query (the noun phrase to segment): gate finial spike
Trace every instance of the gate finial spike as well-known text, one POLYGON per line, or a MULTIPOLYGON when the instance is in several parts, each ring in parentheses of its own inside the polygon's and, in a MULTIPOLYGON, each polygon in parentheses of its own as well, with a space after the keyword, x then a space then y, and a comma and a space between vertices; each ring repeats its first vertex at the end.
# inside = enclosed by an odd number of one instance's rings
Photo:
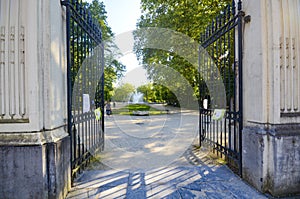
POLYGON ((238 11, 241 11, 242 9, 242 0, 239 0, 238 3, 238 11))
POLYGON ((236 5, 235 0, 233 0, 232 3, 232 15, 235 16, 236 12, 236 5))
POLYGON ((226 14, 226 19, 228 19, 229 20, 231 16, 231 14, 230 5, 227 5, 226 14))

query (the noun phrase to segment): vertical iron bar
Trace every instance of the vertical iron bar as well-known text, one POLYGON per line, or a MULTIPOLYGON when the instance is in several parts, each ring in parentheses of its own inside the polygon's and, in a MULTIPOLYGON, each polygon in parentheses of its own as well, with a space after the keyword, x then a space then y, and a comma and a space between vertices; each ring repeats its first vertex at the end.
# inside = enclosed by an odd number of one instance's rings
MULTIPOLYGON (((82 118, 83 116, 82 129, 82 149, 83 163, 85 158, 84 156, 86 151, 86 129, 87 117, 87 113, 85 112, 84 114, 83 109, 83 98, 82 99, 82 118)), ((81 32, 81 49, 80 47, 81 60, 79 65, 79 69, 82 66, 84 58, 85 58, 85 34, 84 27, 82 27, 80 28, 81 32)), ((85 87, 86 81, 86 71, 83 67, 82 74, 83 79, 82 84, 82 91, 81 96, 83 97, 83 93, 84 94, 86 94, 86 85, 85 87)), ((82 4, 80 7, 80 14, 84 20, 84 12, 82 4)))
MULTIPOLYGON (((78 143, 79 145, 79 158, 78 156, 79 160, 80 158, 79 165, 81 165, 83 157, 82 158, 83 153, 82 144, 82 139, 84 132, 84 118, 82 106, 83 100, 83 81, 84 75, 81 75, 80 80, 81 82, 78 83, 78 93, 79 103, 77 107, 78 111, 78 115, 80 118, 80 123, 78 124, 80 127, 80 132, 78 135, 80 139, 78 143)), ((78 22, 77 31, 77 36, 78 34, 77 41, 77 55, 78 59, 76 67, 76 74, 78 71, 78 69, 81 63, 82 55, 82 28, 78 22)), ((81 10, 80 8, 79 1, 77 1, 76 7, 77 13, 78 11, 80 15, 81 14, 81 10)), ((81 168, 80 166, 79 172, 81 172, 81 168)))
MULTIPOLYGON (((215 91, 216 85, 215 79, 214 78, 215 74, 214 67, 216 63, 215 64, 216 58, 216 54, 215 56, 216 49, 215 44, 216 46, 217 42, 216 40, 213 44, 212 42, 211 55, 211 60, 210 67, 211 71, 210 74, 212 82, 212 90, 215 91)), ((216 152, 216 150, 218 154, 217 146, 217 142, 216 140, 218 135, 217 134, 216 129, 216 125, 215 121, 211 119, 212 117, 213 110, 217 107, 216 106, 217 99, 214 98, 214 106, 210 108, 210 123, 212 126, 211 130, 212 136, 212 140, 214 144, 214 152, 216 152)), ((215 34, 214 33, 214 29, 215 25, 214 24, 214 19, 211 25, 211 35, 215 34)))
MULTIPOLYGON (((236 135, 237 119, 236 121, 237 115, 237 108, 238 94, 239 94, 237 91, 238 85, 236 81, 237 81, 237 73, 236 57, 237 59, 236 50, 236 31, 235 33, 236 28, 232 30, 233 44, 233 49, 234 57, 233 61, 234 67, 233 82, 234 97, 233 98, 233 107, 232 105, 233 110, 230 111, 230 120, 229 125, 230 131, 233 124, 233 132, 231 131, 231 136, 233 136, 233 144, 231 143, 233 146, 231 146, 231 150, 235 153, 237 151, 236 148, 236 135)), ((233 5, 232 10, 233 17, 235 17, 236 11, 235 1, 233 1, 233 5)))
POLYGON ((238 11, 239 9, 238 16, 238 55, 239 77, 239 174, 242 178, 242 140, 243 120, 243 77, 242 79, 243 73, 243 40, 242 25, 243 27, 242 21, 244 16, 244 12, 242 10, 242 4, 241 0, 239 0, 238 5, 238 11))
MULTIPOLYGON (((91 89, 95 88, 93 86, 95 81, 94 78, 94 74, 93 62, 92 47, 90 43, 90 38, 89 36, 87 40, 88 48, 88 55, 89 77, 89 85, 92 85, 92 88, 88 87, 90 88, 89 91, 90 94, 94 94, 94 91, 91 89)), ((89 138, 89 148, 93 147, 93 141, 94 135, 93 124, 95 121, 95 117, 93 116, 94 104, 92 100, 93 100, 94 96, 90 96, 91 107, 91 111, 89 115, 90 115, 90 122, 89 127, 90 131, 89 138)), ((90 13, 88 10, 87 15, 88 22, 90 19, 90 13)))
MULTIPOLYGON (((82 37, 82 56, 81 65, 80 63, 81 68, 83 68, 83 74, 82 72, 83 79, 83 83, 82 94, 90 94, 88 93, 87 92, 87 74, 86 67, 83 67, 83 65, 84 61, 86 58, 86 35, 87 35, 84 29, 83 30, 81 35, 82 37)), ((88 112, 84 112, 86 113, 83 113, 84 120, 83 125, 84 123, 84 131, 82 136, 83 142, 83 154, 86 154, 88 145, 87 140, 88 122, 88 112)), ((85 13, 85 9, 86 8, 82 7, 82 11, 83 17, 84 18, 85 13)), ((83 108, 83 103, 82 105, 83 108)), ((83 98, 82 101, 83 102, 83 98)))
MULTIPOLYGON (((104 85, 105 81, 104 80, 105 76, 104 69, 105 65, 104 60, 104 45, 102 42, 101 47, 101 68, 102 72, 101 75, 102 73, 101 82, 101 91, 102 89, 101 96, 101 102, 102 118, 102 140, 104 140, 104 131, 105 133, 104 128, 105 130, 104 121, 104 85)), ((104 143, 103 146, 104 148, 104 143)))
MULTIPOLYGON (((230 57, 230 67, 232 67, 233 73, 232 77, 230 73, 230 68, 227 69, 229 76, 230 81, 232 81, 232 85, 228 84, 226 85, 229 86, 231 89, 232 87, 232 95, 229 100, 228 122, 229 146, 229 150, 233 150, 232 144, 233 142, 232 136, 234 132, 232 132, 232 128, 231 127, 233 122, 232 113, 235 112, 236 96, 236 77, 235 79, 236 74, 236 70, 235 57, 236 59, 235 50, 235 29, 233 29, 233 30, 229 32, 229 40, 233 40, 232 46, 230 47, 232 55, 230 57)), ((231 41, 228 42, 231 43, 231 41)))
MULTIPOLYGON (((226 80, 227 82, 226 71, 226 62, 228 54, 228 47, 226 43, 226 35, 228 34, 224 34, 220 40, 221 40, 222 49, 221 51, 223 58, 222 68, 223 72, 223 84, 225 85, 226 80)), ((222 157, 222 152, 225 156, 226 155, 225 151, 226 147, 226 125, 223 124, 224 122, 222 118, 221 127, 221 142, 222 148, 221 159, 222 157), (223 126, 225 127, 223 132, 223 126)), ((223 21, 225 25, 226 21, 226 12, 225 12, 224 12, 221 19, 220 20, 220 27, 223 27, 223 21)), ((225 93, 226 104, 225 107, 225 111, 227 111, 227 93, 225 93)), ((225 117, 226 119, 226 115, 225 113, 225 117)), ((222 71, 219 72, 222 73, 222 71)), ((225 121, 227 120, 225 119, 224 119, 225 121)), ((224 10, 226 11, 226 9, 224 10)), ((225 88, 226 90, 226 87, 225 88)))
POLYGON ((72 90, 71 71, 71 64, 70 45, 70 9, 68 3, 69 3, 68 0, 66 0, 66 21, 67 19, 66 28, 66 42, 67 48, 66 46, 67 54, 67 91, 68 89, 67 95, 67 99, 68 117, 68 132, 70 135, 72 128, 72 114, 71 109, 72 101, 72 90))
POLYGON ((200 66, 201 62, 200 54, 201 52, 201 45, 199 45, 198 50, 198 87, 199 97, 198 101, 199 105, 198 103, 199 111, 199 147, 203 146, 202 145, 201 136, 202 133, 203 135, 202 128, 201 111, 201 104, 202 100, 201 95, 201 64, 200 66))
MULTIPOLYGON (((66 51, 67 63, 67 130, 70 137, 70 153, 71 169, 73 166, 73 156, 75 152, 71 149, 73 149, 74 134, 72 132, 72 87, 71 68, 71 62, 70 37, 71 33, 70 32, 70 21, 71 17, 70 8, 70 1, 68 0, 67 0, 60 2, 65 6, 66 10, 66 51)), ((71 178, 73 178, 72 169, 71 170, 71 178)))

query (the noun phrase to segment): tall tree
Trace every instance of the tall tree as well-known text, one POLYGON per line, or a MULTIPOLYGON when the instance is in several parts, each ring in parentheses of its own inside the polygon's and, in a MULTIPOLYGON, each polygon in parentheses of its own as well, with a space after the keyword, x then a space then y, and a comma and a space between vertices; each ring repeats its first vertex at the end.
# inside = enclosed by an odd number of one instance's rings
MULTIPOLYGON (((167 28, 182 33, 194 40, 199 42, 201 33, 203 32, 206 27, 220 12, 231 0, 171 0, 167 1, 161 0, 141 0, 142 16, 141 16, 137 25, 140 28, 148 27, 167 28)), ((161 64, 172 68, 177 71, 188 80, 189 84, 194 88, 194 93, 198 95, 198 86, 199 82, 197 69, 186 60, 170 51, 157 50, 153 49, 144 49, 143 46, 147 39, 137 39, 135 45, 135 51, 139 59, 144 65, 150 78, 155 81, 162 78, 157 73, 161 64)), ((169 81, 173 76, 167 77, 171 74, 167 73, 165 75, 165 81, 169 81)), ((178 84, 178 89, 181 87, 178 84)))
POLYGON ((93 0, 89 5, 87 2, 87 7, 91 12, 93 16, 99 23, 101 27, 102 33, 102 37, 105 44, 105 53, 104 51, 105 59, 104 73, 105 75, 104 86, 105 100, 110 100, 112 96, 113 87, 113 83, 119 78, 122 77, 124 72, 125 72, 126 66, 117 60, 118 56, 119 56, 118 49, 114 43, 112 42, 114 35, 112 31, 107 22, 107 12, 106 12, 104 3, 99 1, 100 0, 93 0))

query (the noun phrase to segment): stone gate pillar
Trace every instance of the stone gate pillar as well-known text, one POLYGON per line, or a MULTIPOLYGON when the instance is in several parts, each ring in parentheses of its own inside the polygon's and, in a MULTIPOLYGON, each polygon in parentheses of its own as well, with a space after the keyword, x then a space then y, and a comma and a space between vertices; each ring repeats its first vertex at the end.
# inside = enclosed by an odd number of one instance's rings
POLYGON ((64 12, 60 4, 60 0, 0 0, 0 7, 0 198, 61 198, 65 196, 70 186, 70 160, 69 137, 66 131, 66 119, 67 115, 66 108, 66 68, 64 12))
POLYGON ((243 177, 258 189, 264 192, 268 192, 275 196, 282 196, 292 194, 300 193, 300 1, 290 0, 245 0, 243 3, 246 15, 251 15, 251 22, 246 24, 244 28, 244 115, 243 146, 243 177))

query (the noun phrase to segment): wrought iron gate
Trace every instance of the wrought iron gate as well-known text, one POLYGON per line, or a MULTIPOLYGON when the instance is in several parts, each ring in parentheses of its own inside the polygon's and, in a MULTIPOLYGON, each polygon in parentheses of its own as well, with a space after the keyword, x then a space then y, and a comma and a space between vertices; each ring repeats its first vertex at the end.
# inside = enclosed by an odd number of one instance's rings
MULTIPOLYGON (((242 150, 242 136, 243 120, 242 77, 242 26, 244 14, 242 10, 242 5, 241 0, 236 4, 234 0, 231 5, 228 5, 206 30, 201 36, 201 45, 211 58, 206 60, 204 52, 199 54, 199 60, 203 59, 199 65, 200 74, 201 74, 199 87, 200 93, 200 116, 199 121, 200 145, 209 145, 213 151, 222 157, 224 156, 231 167, 242 176, 242 150), (224 117, 217 119, 212 116, 219 107, 215 102, 216 98, 212 96, 213 90, 219 86, 216 82, 211 82, 210 80, 214 74, 211 63, 212 61, 219 72, 225 92, 226 101, 224 105, 223 110, 225 109, 224 117), (208 89, 207 80, 211 84, 208 89)), ((222 110, 218 112, 222 114, 222 110)))
POLYGON ((67 43, 67 57, 68 97, 68 131, 71 137, 71 159, 72 181, 78 172, 86 166, 96 149, 103 149, 104 143, 104 121, 103 117, 104 97, 104 67, 103 50, 101 30, 97 22, 92 17, 90 12, 80 0, 66 0, 61 2, 66 8, 66 21, 67 43), (96 119, 94 111, 99 107, 102 113, 101 117, 96 119))

